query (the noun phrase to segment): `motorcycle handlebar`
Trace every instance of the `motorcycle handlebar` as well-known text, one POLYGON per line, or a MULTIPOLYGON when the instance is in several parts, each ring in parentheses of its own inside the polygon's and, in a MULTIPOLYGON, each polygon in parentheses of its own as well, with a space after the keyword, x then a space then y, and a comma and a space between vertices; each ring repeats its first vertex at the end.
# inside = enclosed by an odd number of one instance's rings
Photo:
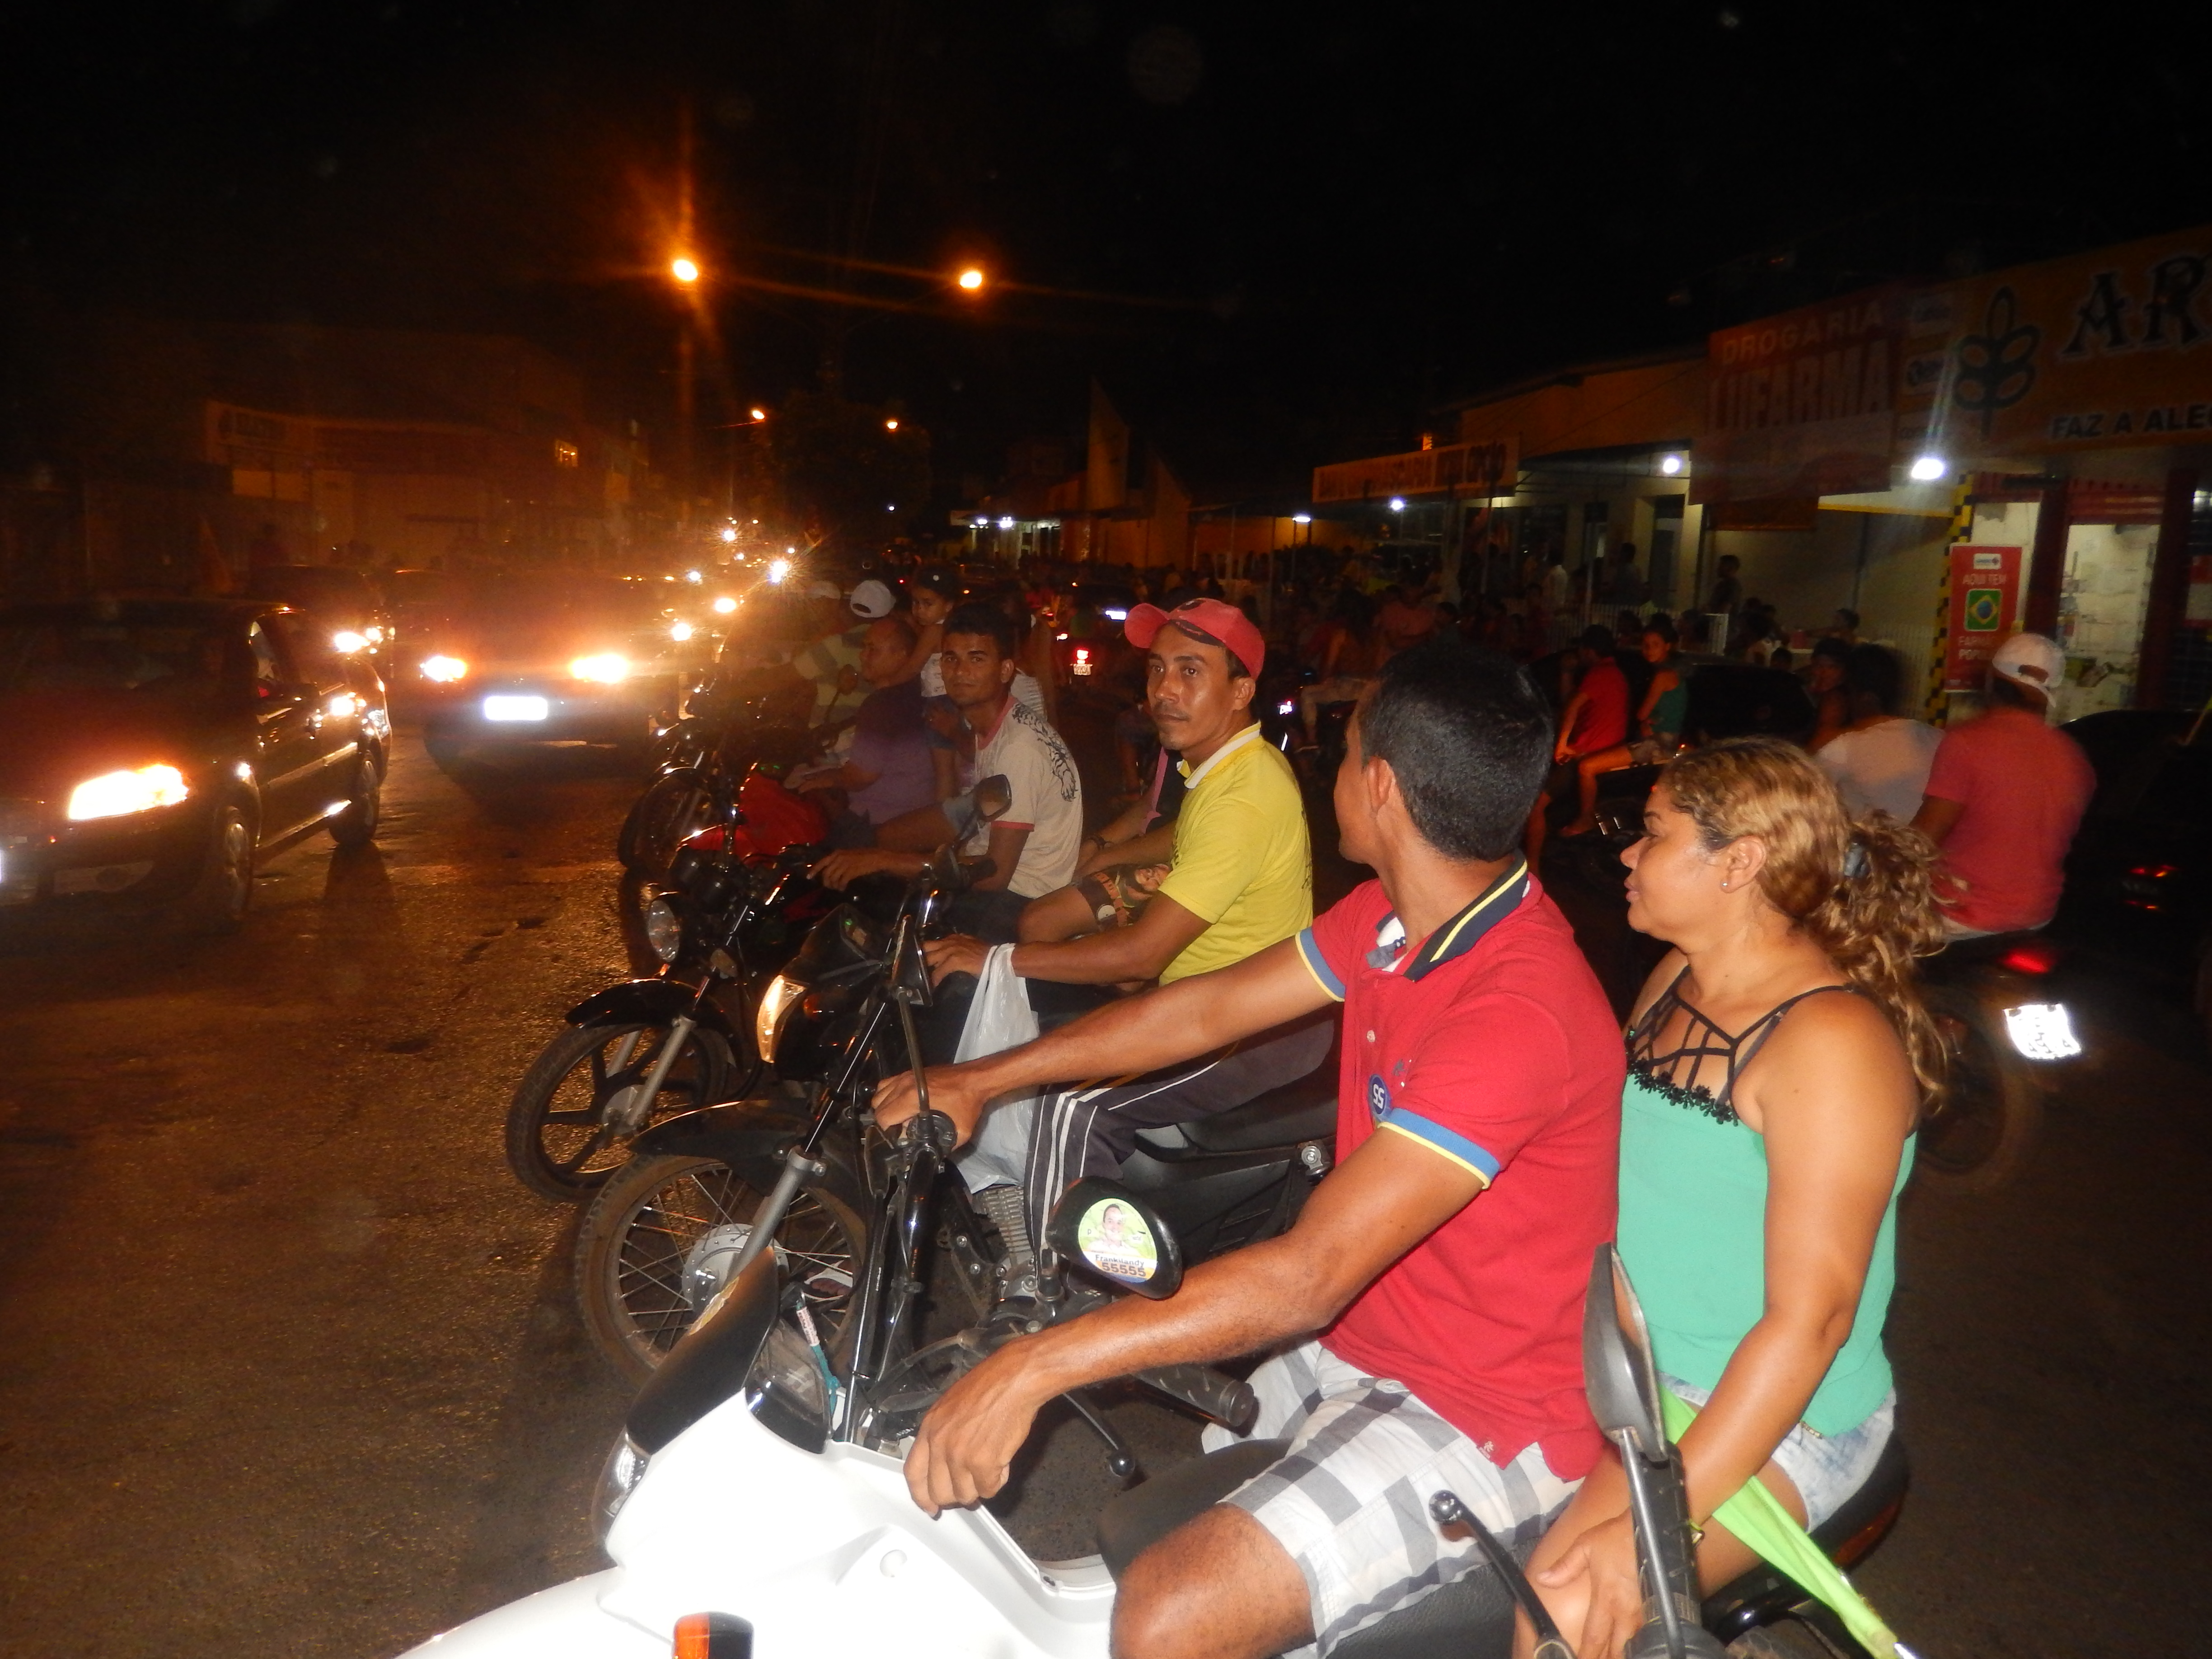
POLYGON ((1258 1416, 1257 1396, 1248 1384, 1205 1365, 1182 1364, 1140 1370, 1133 1374, 1138 1381, 1187 1406, 1237 1434, 1248 1433, 1258 1416))

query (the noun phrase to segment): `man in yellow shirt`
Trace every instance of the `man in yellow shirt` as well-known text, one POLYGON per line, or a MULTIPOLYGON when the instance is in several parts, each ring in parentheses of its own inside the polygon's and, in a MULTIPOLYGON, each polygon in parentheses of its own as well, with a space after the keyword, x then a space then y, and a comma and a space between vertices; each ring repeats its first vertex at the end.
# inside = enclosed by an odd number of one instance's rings
MULTIPOLYGON (((1175 826, 1171 868, 1135 922, 1073 939, 1014 945, 1011 966, 1022 977, 1093 986, 1176 979, 1236 963, 1301 932, 1311 921, 1311 857, 1303 803, 1290 763, 1264 738, 1249 708, 1266 648, 1259 631, 1238 608, 1217 600, 1197 599, 1169 612, 1147 604, 1133 608, 1124 628, 1130 642, 1147 650, 1147 700, 1164 744, 1180 752, 1187 791, 1175 826)), ((1115 1174, 1140 1131, 1224 1111, 1313 1072, 1329 1049, 1331 1022, 1310 1018, 1155 1074, 1084 1085, 1045 1097, 1030 1133, 1026 1188, 1030 1216, 1042 1218, 1066 1185, 1086 1176, 1115 1174)), ((934 975, 981 971, 987 948, 976 940, 953 937, 927 946, 934 975)))

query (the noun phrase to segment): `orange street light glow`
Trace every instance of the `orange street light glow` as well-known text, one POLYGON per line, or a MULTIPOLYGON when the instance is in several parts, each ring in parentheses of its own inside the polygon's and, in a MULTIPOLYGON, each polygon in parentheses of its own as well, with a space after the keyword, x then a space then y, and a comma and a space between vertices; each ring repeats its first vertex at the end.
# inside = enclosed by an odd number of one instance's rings
POLYGON ((979 268, 970 266, 961 270, 957 277, 957 285, 963 289, 972 293, 981 289, 985 280, 983 271, 979 268))
POLYGON ((898 430, 901 422, 896 418, 886 418, 884 424, 886 431, 895 432, 898 430))
POLYGON ((671 270, 677 281, 687 284, 697 282, 701 273, 700 268, 695 261, 687 257, 679 257, 672 261, 671 270))
POLYGON ((767 417, 767 412, 763 408, 754 407, 749 410, 750 417, 755 422, 764 422, 767 417))

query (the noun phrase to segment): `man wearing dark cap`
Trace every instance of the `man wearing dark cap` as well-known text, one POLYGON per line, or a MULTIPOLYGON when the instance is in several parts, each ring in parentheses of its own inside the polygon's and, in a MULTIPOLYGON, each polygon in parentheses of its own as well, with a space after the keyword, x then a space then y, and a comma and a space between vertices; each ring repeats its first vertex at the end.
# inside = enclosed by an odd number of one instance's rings
MULTIPOLYGON (((1130 611, 1124 632, 1147 656, 1147 700, 1164 744, 1179 752, 1186 787, 1169 872, 1133 922, 1063 940, 1015 945, 1011 966, 1024 978, 1098 986, 1156 980, 1162 984, 1239 963, 1300 932, 1311 920, 1311 858, 1302 799, 1287 760, 1265 740, 1249 708, 1266 647, 1257 627, 1234 605, 1199 598, 1170 611, 1143 604, 1130 611)), ((1082 1085, 1047 1096, 1037 1109, 1025 1182, 1031 1216, 1042 1217, 1066 1185, 1086 1176, 1115 1174, 1141 1130, 1222 1112, 1312 1072, 1329 1048, 1328 1022, 1306 1018, 1213 1054, 1136 1079, 1082 1085)), ((926 946, 935 975, 982 970, 987 949, 979 940, 956 936, 926 946)))

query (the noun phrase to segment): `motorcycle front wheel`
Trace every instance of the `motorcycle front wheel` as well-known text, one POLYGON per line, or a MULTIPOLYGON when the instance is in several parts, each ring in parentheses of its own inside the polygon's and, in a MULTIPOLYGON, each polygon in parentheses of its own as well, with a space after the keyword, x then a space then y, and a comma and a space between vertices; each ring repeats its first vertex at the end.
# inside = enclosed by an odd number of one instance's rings
MULTIPOLYGON (((633 1382, 649 1376, 720 1287, 767 1194, 716 1158, 679 1155, 639 1158, 606 1184, 585 1217, 574 1257, 579 1310, 594 1345, 611 1365, 633 1382)), ((771 1243, 786 1282, 799 1285, 823 1345, 835 1347, 864 1258, 865 1227, 859 1216, 834 1195, 818 1188, 798 1193, 771 1243)))
POLYGON ((694 1027, 653 1099, 640 1111, 629 1092, 645 1085, 670 1034, 668 1026, 630 1023, 595 1024, 566 1030, 547 1045, 525 1074, 510 1103, 506 1127, 506 1156, 515 1175, 532 1191, 553 1200, 574 1202, 588 1196, 628 1159, 630 1139, 656 1121, 732 1097, 744 1081, 730 1044, 720 1032, 703 1025, 694 1027))
POLYGON ((708 823, 714 801, 707 777, 696 769, 683 769, 666 772, 647 787, 628 814, 617 836, 617 859, 631 873, 653 879, 664 877, 685 838, 708 823))
POLYGON ((2027 1162, 2039 1137, 2043 1111, 2042 1091, 2025 1061, 2011 1051, 1996 1015, 1965 990, 1946 987, 1930 992, 1927 1005, 1945 1046, 1948 1077, 1943 1099, 1919 1127, 1915 1159, 1915 1176, 1923 1186, 1960 1194, 1993 1191, 2008 1183, 2027 1162))

